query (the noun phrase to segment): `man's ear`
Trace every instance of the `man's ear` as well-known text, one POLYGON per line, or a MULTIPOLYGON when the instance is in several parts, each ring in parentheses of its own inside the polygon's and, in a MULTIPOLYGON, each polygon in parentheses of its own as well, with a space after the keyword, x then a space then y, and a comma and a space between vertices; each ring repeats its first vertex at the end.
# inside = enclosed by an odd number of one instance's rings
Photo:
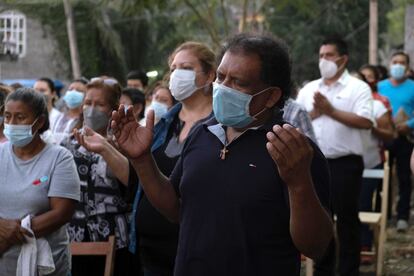
POLYGON ((345 68, 348 63, 349 61, 349 56, 347 55, 343 55, 344 62, 343 63, 343 64, 345 68))
POLYGON ((278 87, 273 87, 268 89, 272 90, 271 91, 269 96, 265 105, 267 109, 273 108, 280 100, 282 96, 282 92, 280 88, 278 87))

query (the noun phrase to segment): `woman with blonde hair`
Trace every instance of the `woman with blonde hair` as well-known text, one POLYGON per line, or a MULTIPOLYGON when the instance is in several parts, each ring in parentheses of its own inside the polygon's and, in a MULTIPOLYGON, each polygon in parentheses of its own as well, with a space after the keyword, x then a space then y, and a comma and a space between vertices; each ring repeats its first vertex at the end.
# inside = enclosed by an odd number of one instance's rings
MULTIPOLYGON (((169 176, 174 168, 183 148, 185 142, 191 134, 193 129, 212 116, 212 83, 215 79, 216 65, 216 58, 211 49, 202 43, 194 42, 185 42, 176 48, 169 58, 168 63, 171 71, 169 87, 172 95, 178 102, 163 116, 154 128, 154 138, 151 150, 160 169, 164 175, 169 176)), ((139 180, 132 166, 128 164, 128 160, 118 152, 114 151, 110 144, 103 139, 98 139, 98 134, 91 134, 87 136, 81 135, 79 139, 85 147, 91 150, 99 150, 110 155, 112 160, 107 163, 120 179, 128 179, 128 191, 134 197, 132 224, 130 236, 130 251, 134 252, 141 262, 144 272, 144 276, 157 275, 173 275, 175 259, 177 249, 179 226, 169 221, 151 205, 139 183, 139 180)), ((117 112, 125 112, 122 104, 117 112)), ((132 114, 132 108, 128 108, 127 113, 132 114)))

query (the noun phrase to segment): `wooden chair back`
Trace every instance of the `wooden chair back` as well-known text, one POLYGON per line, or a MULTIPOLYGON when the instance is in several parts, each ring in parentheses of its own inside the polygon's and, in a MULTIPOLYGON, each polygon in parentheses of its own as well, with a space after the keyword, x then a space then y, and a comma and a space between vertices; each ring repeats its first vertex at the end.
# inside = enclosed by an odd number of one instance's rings
POLYGON ((75 256, 106 256, 104 276, 113 276, 114 265, 115 253, 115 236, 110 236, 107 242, 72 242, 70 245, 71 254, 75 256))

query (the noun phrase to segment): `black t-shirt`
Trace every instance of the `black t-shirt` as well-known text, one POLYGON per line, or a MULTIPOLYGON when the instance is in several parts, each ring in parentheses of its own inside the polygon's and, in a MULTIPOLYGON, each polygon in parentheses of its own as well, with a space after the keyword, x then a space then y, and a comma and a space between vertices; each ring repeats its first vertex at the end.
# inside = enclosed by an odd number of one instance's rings
MULTIPOLYGON (((179 226, 169 221, 153 207, 144 193, 143 193, 137 209, 135 220, 136 222, 136 232, 138 244, 138 251, 141 257, 141 260, 144 266, 153 270, 168 274, 173 271, 174 264, 177 250, 179 226)), ((178 141, 179 135, 185 124, 179 119, 178 112, 169 127, 165 141, 160 147, 152 153, 159 169, 164 175, 169 176, 173 170, 181 154, 183 144, 178 141)), ((137 188, 138 179, 134 169, 130 165, 130 175, 128 187, 129 189, 129 194, 135 195, 137 188)), ((212 113, 208 117, 199 121, 193 126, 188 135, 187 140, 192 134, 194 129, 200 124, 212 117, 212 113)))
MULTIPOLYGON (((179 226, 169 221, 153 207, 144 193, 143 194, 137 210, 136 218, 137 235, 140 253, 144 266, 159 269, 163 268, 170 273, 173 269, 177 249, 179 226)), ((168 131, 166 142, 153 152, 154 158, 160 170, 164 175, 169 176, 173 170, 180 155, 174 156, 167 156, 165 152, 168 145, 173 143, 172 139, 176 139, 178 137, 182 124, 177 116, 172 123, 168 131)))
MULTIPOLYGON (((249 130, 228 146, 228 152, 224 161, 219 158, 223 143, 203 125, 198 127, 185 145, 180 159, 170 178, 171 182, 179 191, 181 198, 179 246, 176 259, 175 272, 176 276, 229 275, 300 275, 300 254, 293 244, 289 229, 289 201, 286 187, 280 178, 275 164, 266 149, 266 129, 249 130)), ((315 151, 311 170, 315 188, 322 204, 328 209, 329 205, 329 174, 326 159, 314 144, 315 151)), ((218 123, 213 119, 208 124, 213 125, 218 123)))

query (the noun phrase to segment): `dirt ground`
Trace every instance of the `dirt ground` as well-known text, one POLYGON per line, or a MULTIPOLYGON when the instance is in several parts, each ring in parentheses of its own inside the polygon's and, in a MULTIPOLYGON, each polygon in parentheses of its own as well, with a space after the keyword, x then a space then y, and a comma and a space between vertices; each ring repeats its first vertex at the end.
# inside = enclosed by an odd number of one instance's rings
MULTIPOLYGON (((391 276, 414 276, 414 226, 410 226, 410 230, 405 233, 398 233, 395 228, 395 225, 389 225, 389 227, 387 230, 387 239, 385 249, 384 275, 391 276)), ((372 269, 361 267, 361 271, 365 271, 366 268, 369 271, 375 271, 371 268, 372 269)), ((371 273, 369 274, 361 274, 364 275, 376 275, 371 273)))
MULTIPOLYGON (((383 276, 414 276, 414 226, 411 225, 409 230, 405 233, 399 233, 396 231, 394 222, 390 222, 387 231, 387 239, 385 247, 384 266, 383 276)), ((375 276, 375 264, 371 265, 361 265, 360 270, 362 276, 375 276)), ((305 269, 303 264, 302 267, 301 275, 305 276, 305 269)))
MULTIPOLYGON (((398 233, 395 228, 396 220, 396 204, 398 200, 398 189, 397 180, 394 178, 391 185, 392 201, 392 219, 389 220, 387 224, 387 238, 385 246, 384 263, 383 276, 414 276, 414 224, 413 219, 411 221, 409 230, 405 233, 398 233)), ((360 270, 362 276, 375 276, 375 264, 371 265, 361 265, 360 270)), ((413 192, 411 217, 414 218, 414 194, 413 192)), ((301 275, 305 276, 304 262, 302 265, 301 275)))

